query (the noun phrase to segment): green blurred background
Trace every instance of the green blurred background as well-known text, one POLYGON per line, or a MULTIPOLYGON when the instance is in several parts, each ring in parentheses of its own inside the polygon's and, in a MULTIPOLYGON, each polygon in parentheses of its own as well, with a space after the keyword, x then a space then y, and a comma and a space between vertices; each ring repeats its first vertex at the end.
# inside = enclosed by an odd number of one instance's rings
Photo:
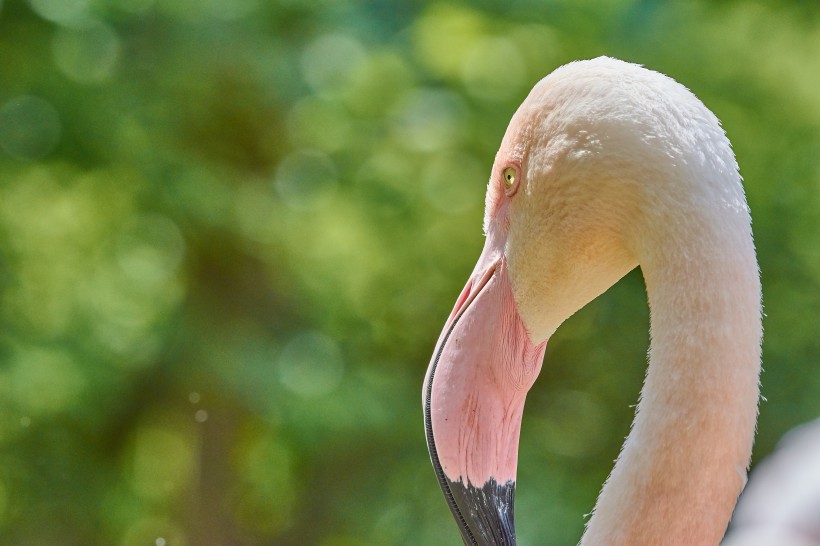
MULTIPOLYGON (((509 118, 535 82, 564 62, 606 54, 647 65, 686 84, 721 118, 737 153, 754 219, 766 306, 763 393, 755 461, 769 453, 785 430, 820 414, 820 335, 820 9, 815 1, 778 1, 478 0, 474 2, 239 0, 0 0, 0 543, 19 545, 347 545, 456 544, 460 542, 428 460, 422 428, 421 382, 439 331, 482 246, 483 195, 492 160, 509 118)), ((516 517, 521 545, 574 545, 628 428, 645 366, 648 316, 641 276, 637 270, 562 326, 549 344, 543 371, 529 397, 523 427, 516 517)))

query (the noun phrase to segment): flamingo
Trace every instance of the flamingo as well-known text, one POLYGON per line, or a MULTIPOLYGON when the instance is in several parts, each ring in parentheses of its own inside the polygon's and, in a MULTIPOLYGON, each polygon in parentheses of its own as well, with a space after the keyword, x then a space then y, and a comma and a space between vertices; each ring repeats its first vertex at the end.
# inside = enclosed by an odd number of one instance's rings
POLYGON ((513 116, 496 155, 486 194, 483 250, 440 335, 424 380, 422 395, 426 439, 435 474, 467 546, 515 545, 513 509, 520 425, 526 395, 540 371, 548 339, 565 320, 639 264, 646 284, 650 311, 650 344, 647 372, 631 428, 579 542, 582 546, 617 545, 714 546, 721 541, 746 478, 757 418, 761 348, 761 289, 748 209, 735 157, 717 118, 690 91, 667 76, 627 62, 604 57, 561 66, 537 84, 513 116))
POLYGON ((757 466, 752 474, 752 479, 741 497, 733 517, 731 531, 722 546, 820 546, 820 418, 788 432, 781 441, 776 452, 757 466))

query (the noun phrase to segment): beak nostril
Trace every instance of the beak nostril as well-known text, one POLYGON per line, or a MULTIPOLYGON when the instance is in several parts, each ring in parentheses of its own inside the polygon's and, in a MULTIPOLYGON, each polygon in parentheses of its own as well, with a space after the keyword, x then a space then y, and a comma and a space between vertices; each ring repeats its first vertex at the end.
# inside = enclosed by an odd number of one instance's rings
POLYGON ((449 317, 447 321, 451 321, 460 311, 464 306, 471 294, 473 282, 471 278, 467 283, 459 296, 449 317))
POLYGON ((469 280, 459 296, 453 309, 448 319, 447 325, 451 323, 468 308, 496 273, 500 259, 492 264, 477 281, 472 278, 469 280))

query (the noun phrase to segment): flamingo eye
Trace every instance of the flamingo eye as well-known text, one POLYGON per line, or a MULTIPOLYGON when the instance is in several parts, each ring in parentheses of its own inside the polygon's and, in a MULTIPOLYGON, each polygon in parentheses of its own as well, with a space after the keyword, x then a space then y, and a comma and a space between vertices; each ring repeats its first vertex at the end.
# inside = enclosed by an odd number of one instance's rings
POLYGON ((513 167, 509 167, 503 170, 503 182, 506 190, 510 190, 514 186, 516 179, 516 171, 513 167))

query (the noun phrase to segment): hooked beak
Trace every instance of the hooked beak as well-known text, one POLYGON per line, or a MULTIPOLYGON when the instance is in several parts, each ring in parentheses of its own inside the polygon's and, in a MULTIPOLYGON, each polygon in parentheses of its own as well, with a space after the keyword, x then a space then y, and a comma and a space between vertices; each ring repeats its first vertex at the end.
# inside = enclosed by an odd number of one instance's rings
POLYGON ((490 234, 480 258, 443 329, 427 371, 423 392, 423 402, 426 437, 430 457, 446 500, 458 525, 465 544, 472 546, 515 545, 515 536, 513 510, 518 443, 525 396, 540 370, 547 341, 535 345, 531 342, 515 304, 507 261, 503 254, 503 242, 490 234))

